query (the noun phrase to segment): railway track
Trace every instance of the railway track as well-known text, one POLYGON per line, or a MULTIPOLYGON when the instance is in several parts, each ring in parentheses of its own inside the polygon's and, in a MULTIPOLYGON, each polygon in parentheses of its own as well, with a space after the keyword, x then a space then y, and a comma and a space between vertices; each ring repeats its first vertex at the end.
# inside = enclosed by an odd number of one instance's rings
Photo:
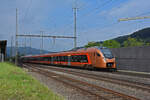
POLYGON ((140 100, 134 97, 130 96, 120 93, 104 88, 93 84, 91 84, 87 82, 82 81, 71 78, 60 74, 55 74, 57 73, 51 72, 51 71, 44 68, 31 65, 24 65, 24 66, 33 71, 43 75, 51 78, 57 81, 62 82, 62 83, 72 87, 78 90, 87 96, 94 97, 94 99, 92 100, 140 100))
POLYGON ((130 71, 118 70, 117 72, 113 72, 113 74, 124 75, 129 75, 135 77, 146 78, 150 78, 150 74, 144 73, 135 72, 133 71, 134 72, 130 71))
POLYGON ((44 68, 52 70, 66 73, 82 77, 93 79, 101 81, 103 81, 111 83, 125 86, 137 89, 141 89, 139 90, 150 92, 150 88, 149 84, 139 83, 131 81, 124 80, 122 79, 118 79, 110 77, 108 77, 97 75, 87 73, 79 72, 71 70, 69 70, 69 71, 65 69, 61 69, 52 67, 49 67, 45 65, 41 65, 36 66, 36 64, 34 64, 34 66, 39 67, 40 66, 40 67, 44 67, 44 68))

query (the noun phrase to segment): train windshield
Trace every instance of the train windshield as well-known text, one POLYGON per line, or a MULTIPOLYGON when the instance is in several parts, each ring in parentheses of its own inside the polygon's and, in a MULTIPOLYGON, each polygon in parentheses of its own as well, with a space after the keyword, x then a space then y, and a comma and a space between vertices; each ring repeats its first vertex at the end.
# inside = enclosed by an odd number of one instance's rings
POLYGON ((111 52, 108 48, 100 48, 101 51, 106 58, 111 58, 109 59, 114 58, 111 52))

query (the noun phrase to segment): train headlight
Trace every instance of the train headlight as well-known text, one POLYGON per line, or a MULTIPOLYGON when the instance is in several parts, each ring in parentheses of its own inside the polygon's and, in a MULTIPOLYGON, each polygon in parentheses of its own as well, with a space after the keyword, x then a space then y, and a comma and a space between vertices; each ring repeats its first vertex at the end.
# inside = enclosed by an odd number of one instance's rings
POLYGON ((106 58, 104 56, 104 62, 106 62, 106 58))

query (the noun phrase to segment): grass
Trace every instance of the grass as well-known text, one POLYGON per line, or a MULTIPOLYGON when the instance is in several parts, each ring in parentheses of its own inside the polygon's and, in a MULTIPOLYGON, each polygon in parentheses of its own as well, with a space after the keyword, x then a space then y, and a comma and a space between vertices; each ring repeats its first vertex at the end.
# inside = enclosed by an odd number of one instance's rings
POLYGON ((0 100, 63 100, 63 98, 58 96, 51 91, 46 87, 42 85, 39 81, 35 80, 32 76, 29 75, 24 71, 20 68, 15 66, 15 65, 8 63, 0 63, 0 100))

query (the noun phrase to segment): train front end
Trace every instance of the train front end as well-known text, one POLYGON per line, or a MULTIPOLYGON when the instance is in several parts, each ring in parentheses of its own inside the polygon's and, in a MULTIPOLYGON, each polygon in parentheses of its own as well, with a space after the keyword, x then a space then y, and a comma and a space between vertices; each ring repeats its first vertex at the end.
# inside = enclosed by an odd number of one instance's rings
POLYGON ((100 66, 107 69, 116 71, 117 67, 116 69, 116 63, 115 58, 110 50, 111 49, 109 49, 105 47, 101 47, 99 48, 98 48, 102 56, 101 62, 100 66))

